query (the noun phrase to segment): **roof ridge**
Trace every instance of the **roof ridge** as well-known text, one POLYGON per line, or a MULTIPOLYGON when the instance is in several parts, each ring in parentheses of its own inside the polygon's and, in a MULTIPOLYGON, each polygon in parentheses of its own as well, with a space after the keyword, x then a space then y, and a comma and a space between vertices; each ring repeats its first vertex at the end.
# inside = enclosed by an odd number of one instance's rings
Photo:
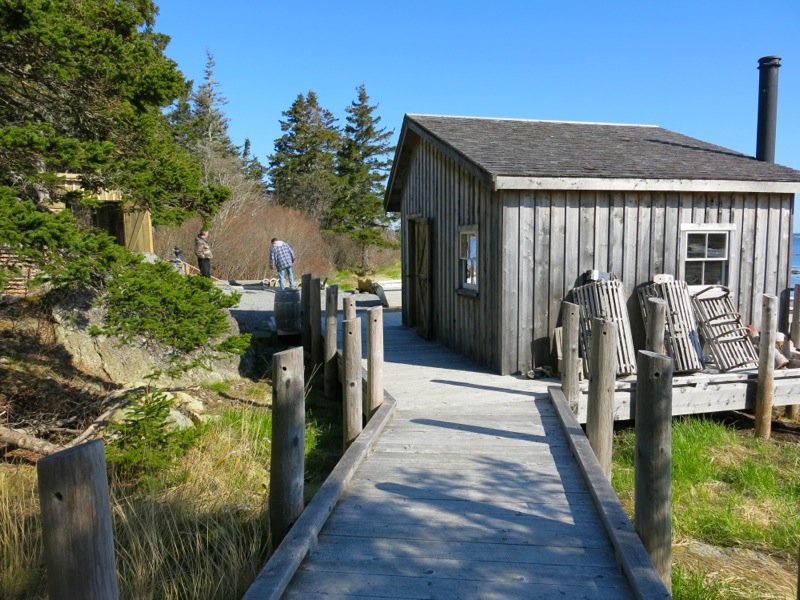
POLYGON ((599 125, 621 127, 631 127, 662 128, 661 126, 652 124, 616 123, 604 122, 593 122, 581 121, 559 120, 533 119, 506 117, 492 117, 436 114, 416 113, 405 113, 409 117, 431 117, 453 119, 471 119, 480 120, 505 121, 562 124, 591 125, 599 125))

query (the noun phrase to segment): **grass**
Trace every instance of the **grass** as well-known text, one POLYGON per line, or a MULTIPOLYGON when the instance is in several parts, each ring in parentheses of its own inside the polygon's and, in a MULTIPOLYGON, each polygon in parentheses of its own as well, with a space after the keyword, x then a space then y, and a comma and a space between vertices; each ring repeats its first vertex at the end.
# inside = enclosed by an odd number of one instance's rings
MULTIPOLYGON (((229 600, 240 599, 265 562, 271 549, 267 508, 272 426, 272 412, 268 407, 221 402, 194 446, 169 468, 149 474, 147 489, 111 475, 111 486, 116 558, 122 599, 158 598, 163 600, 194 598, 229 600)), ((29 465, 0 464, 0 599, 46 598, 35 469, 29 465)), ((306 499, 320 486, 341 455, 341 410, 338 404, 327 403, 315 388, 310 388, 307 400, 306 463, 306 499)), ((258 390, 242 389, 241 395, 264 398, 266 382, 253 385, 258 390)), ((219 386, 219 393, 228 394, 234 386, 219 386)))
MULTIPOLYGON (((758 440, 751 435, 738 435, 734 428, 713 419, 693 417, 674 420, 672 441, 673 457, 673 590, 675 599, 712 598, 728 599, 793 598, 797 574, 797 552, 800 541, 800 444, 758 440), (768 569, 774 573, 768 580, 754 574, 768 569)), ((615 436, 612 482, 629 514, 633 518, 633 500, 635 437, 634 430, 623 430, 615 436)))
POLYGON ((330 278, 327 283, 330 285, 337 285, 339 290, 348 291, 356 289, 357 285, 359 279, 370 279, 374 281, 387 280, 397 280, 401 278, 401 266, 399 260, 391 265, 383 267, 368 273, 364 273, 348 270, 337 271, 335 275, 330 278))

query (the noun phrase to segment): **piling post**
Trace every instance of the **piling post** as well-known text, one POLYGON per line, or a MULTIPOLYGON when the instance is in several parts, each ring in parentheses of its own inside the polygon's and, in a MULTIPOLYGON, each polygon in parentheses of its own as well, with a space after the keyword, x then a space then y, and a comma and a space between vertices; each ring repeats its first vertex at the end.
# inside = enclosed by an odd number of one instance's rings
POLYGON ((310 339, 312 372, 323 363, 323 351, 321 327, 321 282, 319 278, 312 278, 310 286, 310 339))
POLYGON ((71 600, 77 598, 90 600, 115 599, 119 597, 109 490, 107 477, 104 445, 101 440, 95 440, 55 453, 36 462, 43 533, 44 557, 47 575, 50 600, 71 600))
POLYGON ((383 364, 384 360, 383 337, 383 309, 380 305, 369 309, 367 313, 368 322, 367 329, 368 371, 368 391, 365 412, 368 421, 383 402, 383 364))
POLYGON ((277 547, 303 509, 304 477, 304 439, 305 426, 304 365, 303 349, 299 346, 273 355, 273 430, 271 448, 269 503, 270 522, 273 547, 277 547))
POLYGON ((651 297, 647 301, 648 303, 646 333, 646 349, 657 354, 666 354, 665 341, 666 314, 667 308, 667 301, 661 298, 651 297))
MULTIPOLYGON (((796 284, 794 290, 792 320, 790 334, 791 343, 789 347, 793 346, 800 349, 800 284, 796 284)), ((790 419, 797 420, 800 416, 800 404, 794 404, 787 407, 788 415, 790 419)), ((787 352, 787 358, 791 358, 790 352, 787 352)))
POLYGON ((790 339, 796 348, 800 348, 800 284, 796 284, 794 288, 792 318, 790 333, 790 339))
POLYGON ((301 342, 305 353, 310 355, 311 349, 311 322, 310 313, 311 283, 312 275, 309 273, 303 273, 301 280, 301 342))
POLYGON ((343 412, 343 448, 345 451, 358 436, 362 429, 363 410, 362 399, 362 376, 361 321, 358 317, 343 321, 342 337, 344 374, 342 381, 344 405, 343 412))
POLYGON ((573 413, 577 414, 580 394, 580 388, 578 379, 579 359, 578 353, 580 309, 578 305, 564 301, 562 305, 562 330, 563 334, 561 375, 562 381, 562 390, 569 406, 573 413))
POLYGON ((758 371, 755 414, 755 436, 760 438, 769 439, 771 434, 771 422, 774 391, 774 369, 777 316, 777 297, 770 294, 764 294, 762 301, 762 325, 760 334, 758 371))
POLYGON ((348 320, 355 319, 357 315, 356 310, 356 301, 353 295, 348 295, 343 297, 343 320, 348 320))
POLYGON ((635 417, 636 451, 634 461, 634 502, 635 528, 665 585, 671 592, 671 527, 672 483, 671 479, 672 463, 672 391, 673 363, 670 357, 647 351, 639 351, 637 357, 637 382, 635 402, 635 417))
POLYGON ((616 335, 617 327, 615 323, 598 318, 593 318, 591 332, 591 358, 586 427, 587 437, 605 476, 610 479, 611 475, 614 413, 614 389, 616 374, 616 335))
POLYGON ((333 401, 338 398, 339 388, 337 351, 338 301, 338 286, 334 285, 326 288, 326 327, 324 357, 325 362, 324 369, 324 380, 325 396, 328 401, 333 401))

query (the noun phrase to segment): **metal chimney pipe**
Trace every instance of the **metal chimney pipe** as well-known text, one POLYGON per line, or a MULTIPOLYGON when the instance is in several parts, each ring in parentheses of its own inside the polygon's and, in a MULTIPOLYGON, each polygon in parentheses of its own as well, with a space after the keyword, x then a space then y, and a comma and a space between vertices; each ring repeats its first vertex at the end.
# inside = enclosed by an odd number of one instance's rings
POLYGON ((778 78, 778 70, 780 66, 780 56, 767 56, 759 59, 759 86, 757 140, 756 159, 765 162, 774 163, 776 138, 777 106, 778 78))

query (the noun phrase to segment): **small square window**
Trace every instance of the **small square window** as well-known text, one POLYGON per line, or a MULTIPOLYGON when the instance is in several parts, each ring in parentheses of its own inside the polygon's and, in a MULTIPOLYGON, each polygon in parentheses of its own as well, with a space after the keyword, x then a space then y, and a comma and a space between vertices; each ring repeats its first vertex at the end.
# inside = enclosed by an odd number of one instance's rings
POLYGON ((684 261, 684 279, 688 285, 727 285, 729 257, 728 247, 729 243, 729 232, 716 229, 704 231, 700 225, 696 231, 686 231, 684 261))

